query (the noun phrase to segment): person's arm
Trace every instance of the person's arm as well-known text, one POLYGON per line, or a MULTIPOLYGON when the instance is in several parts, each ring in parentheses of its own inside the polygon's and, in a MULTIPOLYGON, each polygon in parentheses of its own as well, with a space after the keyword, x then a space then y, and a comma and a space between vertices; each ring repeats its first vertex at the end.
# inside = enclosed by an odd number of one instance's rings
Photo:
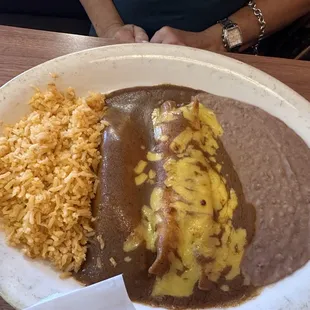
MULTIPOLYGON (((260 8, 266 22, 266 28, 265 37, 282 29, 310 11, 310 0, 257 0, 256 3, 258 8, 260 8)), ((245 44, 246 45, 251 45, 255 44, 260 32, 260 26, 257 19, 250 8, 244 7, 231 16, 230 18, 240 26, 245 44)))
MULTIPOLYGON (((269 35, 279 30, 310 11, 310 0, 257 0, 256 3, 258 8, 262 11, 266 24, 266 29, 265 36, 269 35)), ((222 41, 221 35, 222 31, 222 26, 217 24, 199 33, 189 32, 179 30, 168 27, 164 27, 157 32, 155 34, 151 40, 151 42, 158 43, 179 44, 184 45, 217 51, 225 51, 222 41)), ((252 10, 247 5, 229 17, 234 22, 238 24, 241 29, 244 43, 241 49, 244 49, 253 44, 257 41, 260 31, 260 26, 257 19, 254 15, 252 10)))
POLYGON ((134 25, 124 25, 124 24, 113 3, 112 0, 80 0, 80 1, 88 15, 99 37, 113 38, 117 39, 121 42, 128 43, 148 41, 148 37, 143 29, 134 25))

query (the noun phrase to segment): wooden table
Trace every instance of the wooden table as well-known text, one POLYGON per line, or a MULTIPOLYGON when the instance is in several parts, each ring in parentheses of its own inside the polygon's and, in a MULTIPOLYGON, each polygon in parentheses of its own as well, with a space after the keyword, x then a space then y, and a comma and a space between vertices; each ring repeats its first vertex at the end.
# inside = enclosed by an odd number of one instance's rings
MULTIPOLYGON (((18 74, 32 67, 50 59, 73 52, 89 48, 116 43, 114 40, 90 37, 59 33, 54 33, 42 31, 0 26, 0 86, 18 74)), ((273 58, 244 55, 230 54, 231 57, 235 58, 262 70, 283 82, 299 93, 310 101, 310 62, 273 58)))
MULTIPOLYGON (((96 38, 74 35, 17 28, 0 26, 0 86, 15 76, 30 68, 43 62, 59 56, 89 48, 117 43, 109 39, 96 38)), ((268 73, 289 86, 310 101, 310 62, 272 58, 243 55, 230 54, 230 56, 251 65, 268 73)), ((0 310, 12 310, 12 308, 0 298, 0 310)))

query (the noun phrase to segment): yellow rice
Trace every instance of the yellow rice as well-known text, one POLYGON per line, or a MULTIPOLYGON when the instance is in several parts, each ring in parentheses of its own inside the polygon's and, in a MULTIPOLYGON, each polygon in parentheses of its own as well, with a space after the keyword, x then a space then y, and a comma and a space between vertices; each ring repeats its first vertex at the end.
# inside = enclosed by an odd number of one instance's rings
POLYGON ((12 126, 5 128, 3 137, 0 137, 0 224, 6 234, 8 245, 20 248, 23 253, 32 258, 40 258, 48 260, 58 269, 64 272, 78 271, 86 256, 86 249, 87 237, 92 234, 91 221, 91 200, 94 196, 98 182, 96 174, 98 164, 100 160, 100 153, 98 149, 101 141, 101 132, 106 124, 101 120, 105 112, 104 96, 93 92, 86 98, 77 98, 73 89, 69 88, 65 93, 59 92, 54 84, 50 84, 45 92, 37 90, 30 101, 31 113, 12 126))

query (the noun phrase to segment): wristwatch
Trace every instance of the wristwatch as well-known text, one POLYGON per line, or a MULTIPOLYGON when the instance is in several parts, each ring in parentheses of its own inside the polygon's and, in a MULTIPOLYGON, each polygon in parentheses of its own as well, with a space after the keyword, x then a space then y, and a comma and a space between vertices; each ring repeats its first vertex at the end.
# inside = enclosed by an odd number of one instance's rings
POLYGON ((223 26, 222 34, 222 38, 224 46, 229 52, 237 52, 242 45, 243 43, 243 39, 241 30, 238 25, 227 18, 224 19, 217 22, 223 26))

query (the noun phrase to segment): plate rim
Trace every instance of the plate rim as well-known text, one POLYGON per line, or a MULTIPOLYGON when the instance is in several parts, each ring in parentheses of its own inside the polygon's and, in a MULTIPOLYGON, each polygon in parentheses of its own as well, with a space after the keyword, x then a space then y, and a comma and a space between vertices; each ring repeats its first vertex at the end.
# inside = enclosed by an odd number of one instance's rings
MULTIPOLYGON (((252 70, 260 75, 259 79, 264 78, 270 79, 279 87, 290 93, 300 100, 310 104, 308 100, 288 85, 262 70, 255 67, 237 59, 230 57, 226 54, 221 54, 206 50, 184 46, 171 45, 167 44, 152 43, 152 48, 160 50, 170 50, 174 52, 178 50, 183 50, 188 52, 192 52, 199 53, 207 55, 233 63, 238 66, 243 66, 247 69, 252 70)), ((91 53, 97 51, 104 51, 110 49, 119 49, 123 48, 127 49, 131 47, 135 49, 139 50, 140 47, 144 48, 150 46, 150 43, 127 43, 123 44, 115 44, 85 49, 53 58, 28 69, 14 77, 5 83, 0 87, 0 93, 10 84, 14 81, 34 71, 46 66, 51 63, 58 61, 62 61, 69 57, 77 57, 82 55, 86 53, 91 53)), ((268 88, 263 81, 258 81, 262 85, 268 88)), ((159 55, 164 57, 167 55, 160 55, 158 52, 153 54, 159 55)), ((172 57, 177 57, 179 56, 173 55, 172 57)), ((142 52, 139 56, 143 56, 142 52)), ((254 81, 257 81, 255 78, 254 81)), ((185 57, 189 59, 189 57, 185 57)))
MULTIPOLYGON (((206 56, 204 62, 206 62, 212 58, 234 65, 234 69, 229 69, 246 77, 247 75, 239 71, 247 71, 252 70, 256 78, 248 77, 253 81, 257 82, 262 86, 272 91, 285 101, 289 101, 289 97, 295 98, 295 101, 305 104, 310 104, 310 102, 300 94, 284 83, 267 73, 237 59, 232 58, 227 55, 219 54, 204 50, 189 47, 158 44, 152 44, 153 49, 152 54, 166 58, 168 54, 161 51, 163 51, 171 53, 171 57, 178 58, 179 51, 184 52, 184 54, 197 53, 193 59, 188 56, 181 56, 188 59, 195 60, 197 56, 206 56), (274 83, 275 89, 273 90, 267 85, 266 80, 268 83, 274 83), (283 90, 282 95, 276 92, 280 90, 283 90)), ((138 56, 143 57, 143 49, 150 46, 150 43, 142 43, 140 44, 117 44, 91 48, 60 56, 49 60, 35 66, 19 74, 3 84, 0 88, 0 94, 13 83, 17 83, 18 79, 25 77, 30 74, 55 62, 63 62, 68 58, 77 59, 86 53, 90 53, 111 50, 115 49, 136 50, 138 56)), ((4 293, 0 290, 0 296, 15 309, 20 309, 16 302, 9 296, 4 295, 4 293)), ((225 63, 224 65, 219 65, 225 68, 225 63)))

